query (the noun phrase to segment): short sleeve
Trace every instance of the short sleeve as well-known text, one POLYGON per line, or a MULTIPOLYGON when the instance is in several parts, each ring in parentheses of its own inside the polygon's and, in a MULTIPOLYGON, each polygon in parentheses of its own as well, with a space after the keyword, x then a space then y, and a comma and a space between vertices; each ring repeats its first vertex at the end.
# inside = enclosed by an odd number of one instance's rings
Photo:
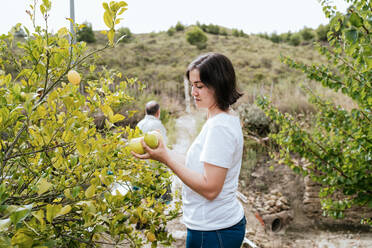
POLYGON ((237 143, 233 134, 229 128, 225 126, 218 125, 210 128, 207 132, 205 141, 202 152, 201 151, 200 161, 226 168, 230 168, 232 166, 234 159, 233 157, 236 149, 237 143))

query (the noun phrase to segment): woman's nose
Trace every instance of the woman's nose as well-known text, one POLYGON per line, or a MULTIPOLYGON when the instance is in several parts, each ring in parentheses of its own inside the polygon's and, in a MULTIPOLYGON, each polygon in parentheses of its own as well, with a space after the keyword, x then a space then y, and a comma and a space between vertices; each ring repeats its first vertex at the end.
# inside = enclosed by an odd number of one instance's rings
POLYGON ((196 87, 192 86, 191 89, 191 93, 194 97, 195 95, 196 97, 197 93, 196 87))

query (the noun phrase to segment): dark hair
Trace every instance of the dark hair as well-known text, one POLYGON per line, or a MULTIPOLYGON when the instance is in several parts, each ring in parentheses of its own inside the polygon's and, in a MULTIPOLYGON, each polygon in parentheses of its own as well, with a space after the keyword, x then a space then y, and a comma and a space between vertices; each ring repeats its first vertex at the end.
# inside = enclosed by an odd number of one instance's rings
POLYGON ((187 79, 189 80, 189 75, 191 70, 197 69, 199 72, 201 82, 209 88, 210 87, 214 89, 217 104, 220 109, 224 111, 228 109, 230 105, 234 104, 243 94, 238 92, 236 88, 236 80, 235 71, 231 62, 227 57, 221 54, 215 53, 208 53, 200 56, 190 63, 187 69, 186 74, 187 79))
POLYGON ((149 115, 155 115, 159 109, 160 108, 159 104, 155 101, 151 101, 146 104, 146 114, 149 115))

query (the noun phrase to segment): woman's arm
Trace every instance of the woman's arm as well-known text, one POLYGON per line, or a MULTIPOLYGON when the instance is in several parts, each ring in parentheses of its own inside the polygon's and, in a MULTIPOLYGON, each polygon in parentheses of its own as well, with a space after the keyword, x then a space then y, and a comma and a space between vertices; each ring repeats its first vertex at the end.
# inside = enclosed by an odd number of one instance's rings
POLYGON ((167 165, 187 186, 207 199, 212 200, 216 198, 222 190, 227 172, 227 168, 216 166, 208 163, 204 163, 204 170, 203 174, 194 171, 186 167, 184 159, 182 160, 179 156, 175 156, 174 152, 167 149, 161 140, 158 148, 154 149, 149 148, 146 144, 142 141, 144 148, 147 153, 142 155, 136 154, 132 152, 135 157, 143 159, 153 159, 163 163, 167 165))

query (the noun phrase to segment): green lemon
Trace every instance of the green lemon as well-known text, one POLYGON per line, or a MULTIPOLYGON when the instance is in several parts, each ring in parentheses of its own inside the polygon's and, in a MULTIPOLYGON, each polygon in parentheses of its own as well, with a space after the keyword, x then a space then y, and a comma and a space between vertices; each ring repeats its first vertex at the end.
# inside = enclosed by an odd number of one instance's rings
POLYGON ((143 138, 144 137, 140 137, 138 138, 134 138, 129 141, 128 146, 131 152, 132 151, 133 151, 138 154, 144 154, 145 152, 143 147, 142 146, 141 141, 143 138))

